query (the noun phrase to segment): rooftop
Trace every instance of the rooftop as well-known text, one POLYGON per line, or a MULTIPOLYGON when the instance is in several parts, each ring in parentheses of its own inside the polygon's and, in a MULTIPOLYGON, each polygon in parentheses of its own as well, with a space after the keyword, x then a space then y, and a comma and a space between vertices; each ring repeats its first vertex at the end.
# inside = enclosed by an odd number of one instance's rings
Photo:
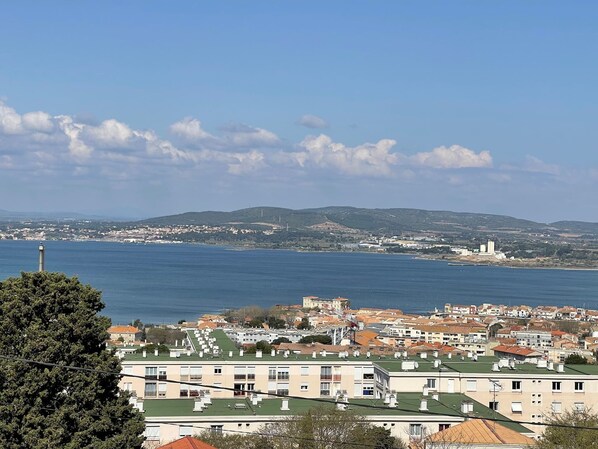
MULTIPOLYGON (((256 416, 292 416, 304 413, 323 404, 313 400, 289 398, 289 411, 280 410, 283 399, 263 399, 257 406, 253 406, 248 398, 236 398, 234 399, 212 399, 212 404, 199 413, 193 411, 195 401, 191 399, 146 399, 144 403, 145 415, 151 422, 151 418, 184 417, 233 417, 238 418, 256 416)), ((477 418, 490 418, 495 417, 500 420, 504 426, 515 431, 527 433, 528 429, 491 410, 487 407, 463 394, 455 393, 443 393, 437 401, 428 396, 427 401, 428 411, 419 411, 422 395, 418 393, 408 393, 398 393, 397 408, 391 408, 384 404, 382 399, 373 400, 359 399, 351 399, 348 404, 348 409, 365 416, 417 416, 421 417, 434 415, 450 417, 464 417, 460 410, 462 401, 468 401, 473 403, 473 412, 469 416, 477 418)), ((332 400, 323 407, 336 407, 332 400)))

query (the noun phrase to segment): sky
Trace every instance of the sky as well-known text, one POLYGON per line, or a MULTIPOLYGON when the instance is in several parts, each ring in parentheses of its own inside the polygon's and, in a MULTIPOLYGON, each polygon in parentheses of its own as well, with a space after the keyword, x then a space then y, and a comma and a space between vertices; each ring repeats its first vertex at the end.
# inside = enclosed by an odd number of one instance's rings
POLYGON ((503 214, 546 222, 568 219, 598 222, 598 56, 598 3, 591 1, 355 1, 351 0, 307 1, 62 1, 39 1, 0 2, 0 210, 48 212, 65 211, 126 218, 147 217, 203 210, 231 210, 256 206, 300 208, 336 205, 381 208, 399 207, 503 214))

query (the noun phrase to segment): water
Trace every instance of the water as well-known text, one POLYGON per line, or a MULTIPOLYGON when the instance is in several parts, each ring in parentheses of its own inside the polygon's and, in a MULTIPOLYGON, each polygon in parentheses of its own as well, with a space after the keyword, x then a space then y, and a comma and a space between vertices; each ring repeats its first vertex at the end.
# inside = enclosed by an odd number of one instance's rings
MULTIPOLYGON (((304 295, 315 295, 323 297, 342 296, 349 298, 355 307, 399 308, 407 312, 421 312, 443 307, 445 302, 471 304, 487 302, 517 305, 570 305, 598 309, 598 271, 514 269, 488 266, 449 266, 446 262, 415 259, 409 256, 360 253, 305 253, 277 250, 236 250, 232 248, 181 244, 148 245, 92 242, 46 241, 46 269, 78 276, 80 280, 102 291, 106 307, 104 311, 115 323, 126 323, 138 318, 147 323, 172 323, 183 319, 194 320, 201 314, 255 304, 267 307, 277 304, 299 303, 304 295)), ((0 241, 0 279, 18 275, 22 271, 37 271, 38 241, 0 241)))

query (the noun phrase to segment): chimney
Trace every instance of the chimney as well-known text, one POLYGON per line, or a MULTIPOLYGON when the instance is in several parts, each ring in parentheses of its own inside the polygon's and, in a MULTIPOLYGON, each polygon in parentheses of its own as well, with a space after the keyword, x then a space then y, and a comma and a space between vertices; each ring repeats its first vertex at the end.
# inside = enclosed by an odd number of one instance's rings
POLYGON ((276 354, 276 351, 277 350, 273 349, 271 351, 271 355, 273 358, 276 354))
POLYGON ((252 393, 251 400, 253 406, 257 406, 258 404, 258 396, 257 394, 253 394, 252 393))
POLYGON ((159 350, 156 348, 154 351, 154 356, 156 356, 156 358, 159 354, 159 350))
POLYGON ((38 271, 41 272, 45 271, 45 250, 44 245, 40 242, 39 249, 39 264, 38 271))
POLYGON ((283 399, 282 401, 282 405, 280 409, 282 411, 288 411, 290 410, 289 405, 289 400, 287 399, 283 399))
POLYGON ((422 359, 427 359, 427 352, 424 352, 420 353, 421 360, 422 359))
POLYGON ((206 405, 212 404, 211 398, 211 394, 209 390, 206 390, 203 399, 203 403, 206 405))
POLYGON ((312 353, 312 358, 316 359, 315 358, 317 357, 317 353, 318 352, 314 351, 312 353))
POLYGON ((560 363, 558 364, 557 365, 557 372, 561 372, 560 373, 564 372, 564 364, 560 363))
POLYGON ((499 372, 500 370, 499 364, 496 362, 494 362, 492 366, 492 371, 495 372, 499 372))
POLYGON ((202 412, 203 410, 204 405, 202 399, 203 398, 196 398, 194 401, 194 406, 193 411, 196 412, 202 412))
POLYGON ((429 388, 428 386, 424 386, 423 389, 423 396, 426 396, 426 398, 429 394, 429 388))
POLYGON ((439 401, 439 394, 438 392, 434 392, 432 395, 432 399, 436 401, 439 401))
POLYGON ((229 357, 233 357, 233 351, 229 351, 229 355, 228 353, 229 357))
POLYGON ((256 350, 256 358, 262 358, 262 354, 263 356, 262 350, 256 350))
POLYGON ((203 358, 204 354, 204 352, 203 351, 199 351, 199 357, 202 358, 203 358))
POLYGON ((552 371, 553 369, 554 371, 554 365, 553 361, 549 361, 547 365, 547 369, 552 371))
POLYGON ((434 368, 439 368, 441 364, 441 360, 440 359, 436 359, 435 361, 434 359, 434 368))
POLYGON ((447 355, 448 359, 452 359, 452 353, 448 353, 448 357, 447 355))
POLYGON ((242 357, 243 357, 244 353, 243 349, 242 348, 239 352, 239 356, 242 357))
POLYGON ((391 394, 389 400, 388 408, 396 408, 397 404, 396 394, 391 394))
POLYGON ((436 350, 434 351, 433 352, 433 356, 434 358, 438 358, 439 354, 440 353, 436 350))
POLYGON ((387 405, 390 403, 390 394, 386 393, 384 396, 384 400, 383 403, 387 405))
POLYGON ((366 358, 368 358, 369 359, 371 355, 370 351, 367 351, 366 354, 366 358))
POLYGON ((142 357, 145 358, 147 357, 147 351, 144 349, 142 352, 142 357))
POLYGON ((426 411, 428 410, 427 405, 427 400, 426 398, 422 398, 420 402, 419 412, 420 411, 426 411))

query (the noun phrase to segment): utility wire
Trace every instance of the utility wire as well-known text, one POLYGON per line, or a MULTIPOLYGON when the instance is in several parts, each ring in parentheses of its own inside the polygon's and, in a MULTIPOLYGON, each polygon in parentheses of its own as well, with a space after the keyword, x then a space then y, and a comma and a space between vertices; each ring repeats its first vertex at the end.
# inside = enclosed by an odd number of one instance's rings
MULTIPOLYGON (((70 365, 66 365, 50 362, 46 362, 7 355, 0 354, 1 359, 48 367, 53 367, 63 369, 90 373, 108 376, 135 378, 144 380, 148 380, 146 376, 109 371, 70 365)), ((232 387, 221 386, 165 379, 158 382, 191 386, 195 386, 207 389, 221 390, 254 394, 259 394, 289 399, 306 400, 314 402, 327 404, 336 405, 338 401, 322 398, 314 398, 276 393, 265 393, 252 390, 237 389, 232 387)), ((514 423, 522 425, 528 425, 574 429, 585 430, 598 430, 598 427, 569 425, 570 424, 536 422, 530 421, 517 421, 506 418, 488 417, 483 417, 468 415, 464 415, 459 411, 442 403, 440 404, 460 414, 456 415, 462 417, 466 416, 469 419, 481 419, 493 422, 497 422, 514 423)), ((415 411, 399 407, 391 407, 372 404, 353 403, 347 404, 351 406, 379 410, 383 410, 387 412, 400 411, 416 414, 439 416, 452 416, 445 413, 434 412, 428 410, 422 411, 415 411)))

